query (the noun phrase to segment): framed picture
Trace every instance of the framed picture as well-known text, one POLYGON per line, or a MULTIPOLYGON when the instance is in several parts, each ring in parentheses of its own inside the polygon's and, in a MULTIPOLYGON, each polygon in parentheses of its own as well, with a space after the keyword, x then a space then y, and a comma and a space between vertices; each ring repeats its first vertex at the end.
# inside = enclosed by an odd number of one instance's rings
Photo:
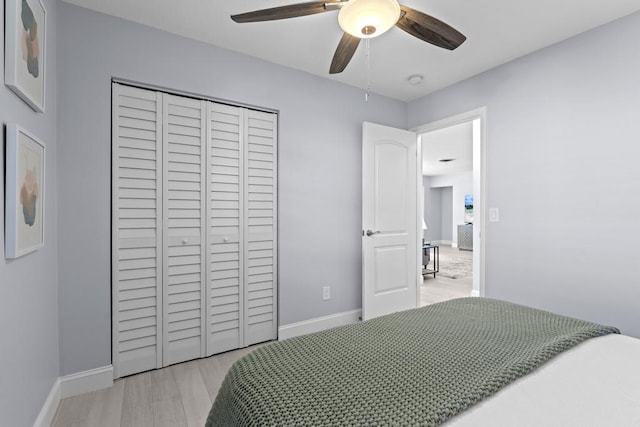
POLYGON ((42 142, 25 130, 14 124, 7 124, 6 150, 5 233, 5 258, 16 258, 41 248, 44 244, 44 204, 45 148, 42 142))
POLYGON ((36 111, 44 112, 45 104, 45 76, 46 12, 41 0, 5 0, 5 83, 19 96, 36 111))

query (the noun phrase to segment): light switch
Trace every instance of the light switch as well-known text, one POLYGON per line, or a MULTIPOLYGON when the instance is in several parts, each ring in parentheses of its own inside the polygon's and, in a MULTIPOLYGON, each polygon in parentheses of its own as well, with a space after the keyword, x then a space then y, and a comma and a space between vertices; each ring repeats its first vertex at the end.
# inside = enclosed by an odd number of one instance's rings
POLYGON ((497 208, 489 208, 489 221, 492 222, 499 222, 499 209, 497 208))

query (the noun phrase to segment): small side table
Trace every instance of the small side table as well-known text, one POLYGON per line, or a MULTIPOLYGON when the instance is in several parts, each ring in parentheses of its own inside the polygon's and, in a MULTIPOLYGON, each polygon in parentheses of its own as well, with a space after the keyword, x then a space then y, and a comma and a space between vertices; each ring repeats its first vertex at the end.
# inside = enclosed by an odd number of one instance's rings
POLYGON ((422 247, 423 252, 433 250, 433 257, 429 257, 433 264, 433 268, 431 269, 425 264, 422 271, 423 276, 430 274, 433 274, 434 279, 439 271, 439 245, 425 244, 422 247))

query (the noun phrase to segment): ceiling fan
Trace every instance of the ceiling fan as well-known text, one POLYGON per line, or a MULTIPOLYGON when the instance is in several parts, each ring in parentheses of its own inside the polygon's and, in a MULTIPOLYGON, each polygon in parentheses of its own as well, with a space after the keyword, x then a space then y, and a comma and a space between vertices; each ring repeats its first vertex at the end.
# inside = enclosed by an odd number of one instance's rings
POLYGON ((292 18, 332 11, 339 10, 338 19, 340 27, 345 30, 333 58, 330 68, 330 74, 340 73, 344 70, 352 58, 359 44, 361 39, 379 36, 394 26, 394 25, 415 37, 433 45, 450 50, 454 50, 466 40, 465 36, 449 25, 435 18, 424 13, 400 4, 395 0, 336 0, 332 1, 317 1, 300 3, 254 11, 230 16, 232 20, 239 23, 257 22, 292 18))

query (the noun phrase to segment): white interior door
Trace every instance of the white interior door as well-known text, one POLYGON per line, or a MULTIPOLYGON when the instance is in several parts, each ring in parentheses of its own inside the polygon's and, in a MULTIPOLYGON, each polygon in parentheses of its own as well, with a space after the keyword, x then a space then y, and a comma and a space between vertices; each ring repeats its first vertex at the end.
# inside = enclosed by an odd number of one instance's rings
POLYGON ((362 238, 363 258, 363 290, 362 313, 363 320, 416 307, 417 293, 418 242, 417 227, 417 138, 414 132, 364 122, 363 127, 363 234, 362 238))

